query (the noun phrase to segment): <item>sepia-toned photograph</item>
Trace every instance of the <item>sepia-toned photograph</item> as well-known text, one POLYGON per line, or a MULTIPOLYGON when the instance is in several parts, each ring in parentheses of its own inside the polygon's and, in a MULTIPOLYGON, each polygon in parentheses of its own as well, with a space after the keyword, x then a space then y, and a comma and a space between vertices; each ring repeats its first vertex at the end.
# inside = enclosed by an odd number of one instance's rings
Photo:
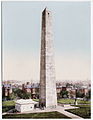
POLYGON ((2 1, 1 4, 1 54, 1 67, 2 97, 2 119, 91 119, 91 2, 89 1, 27 1, 2 1))

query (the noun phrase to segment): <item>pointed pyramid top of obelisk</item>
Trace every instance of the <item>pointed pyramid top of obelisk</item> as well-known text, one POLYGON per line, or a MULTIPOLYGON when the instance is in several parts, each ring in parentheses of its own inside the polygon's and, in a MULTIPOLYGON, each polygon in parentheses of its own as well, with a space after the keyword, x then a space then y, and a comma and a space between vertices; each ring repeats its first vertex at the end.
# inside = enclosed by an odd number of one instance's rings
POLYGON ((46 6, 42 13, 51 13, 51 12, 46 6))
POLYGON ((42 11, 49 11, 49 10, 46 6, 45 9, 42 11))
POLYGON ((44 10, 48 10, 47 5, 44 10))

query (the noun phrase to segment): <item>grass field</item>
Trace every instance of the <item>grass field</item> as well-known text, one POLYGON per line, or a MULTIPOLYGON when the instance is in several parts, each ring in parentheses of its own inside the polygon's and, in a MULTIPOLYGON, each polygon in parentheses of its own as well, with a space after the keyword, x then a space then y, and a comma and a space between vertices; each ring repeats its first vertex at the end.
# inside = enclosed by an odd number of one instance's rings
MULTIPOLYGON (((13 101, 4 101, 2 104, 2 112, 6 112, 14 108, 15 108, 15 102, 13 101)), ((60 99, 59 98, 58 103, 63 104, 74 104, 75 100, 73 99, 60 99)), ((78 104, 90 104, 90 101, 87 101, 77 100, 78 104)), ((38 99, 33 99, 33 100, 38 102, 40 100, 38 99)))
POLYGON ((50 112, 36 113, 22 114, 7 114, 2 116, 2 118, 8 118, 6 119, 10 118, 12 119, 13 118, 59 118, 70 119, 70 118, 56 111, 54 112, 50 112))
POLYGON ((39 102, 39 99, 33 99, 33 101, 39 102))
POLYGON ((2 104, 3 108, 5 106, 14 106, 15 104, 15 102, 13 101, 6 101, 2 102, 2 104))
POLYGON ((91 118, 91 106, 89 105, 74 105, 80 108, 75 109, 65 110, 67 111, 77 115, 84 118, 91 118))
MULTIPOLYGON (((73 99, 59 99, 57 102, 61 104, 74 104, 75 100, 73 99)), ((90 101, 77 100, 77 103, 80 104, 90 104, 90 101)))
MULTIPOLYGON (((74 104, 75 100, 76 99, 67 99, 61 98, 63 99, 58 99, 57 102, 61 104, 74 104)), ((77 99, 77 103, 80 104, 90 104, 90 101, 78 100, 77 99)), ((38 99, 32 99, 37 102, 40 100, 38 99)))
POLYGON ((6 101, 2 102, 2 112, 6 112, 14 108, 15 108, 15 102, 13 101, 6 101))

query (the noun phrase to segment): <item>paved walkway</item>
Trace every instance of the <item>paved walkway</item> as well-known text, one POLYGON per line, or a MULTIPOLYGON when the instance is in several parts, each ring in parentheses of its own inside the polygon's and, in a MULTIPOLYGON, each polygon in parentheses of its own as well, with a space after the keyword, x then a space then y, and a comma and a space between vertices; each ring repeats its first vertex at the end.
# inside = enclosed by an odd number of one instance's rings
POLYGON ((67 109, 72 109, 77 108, 79 107, 74 107, 69 105, 65 105, 64 107, 59 106, 57 107, 57 111, 73 119, 83 119, 83 118, 69 112, 65 111, 67 109))
MULTIPOLYGON (((43 110, 42 110, 39 108, 37 108, 32 111, 24 112, 24 113, 25 114, 29 113, 33 113, 44 112, 48 112, 57 111, 73 119, 83 119, 83 118, 69 112, 65 111, 67 109, 72 109, 79 108, 74 106, 68 105, 64 105, 64 107, 63 107, 60 105, 59 105, 55 108, 46 108, 43 110)), ((23 113, 20 113, 16 113, 19 114, 24 114, 23 113)), ((3 113, 3 115, 6 114, 8 113, 3 113)), ((10 113, 8 114, 12 114, 14 113, 10 113)))
MULTIPOLYGON (((69 112, 65 111, 67 109, 74 109, 79 107, 76 107, 68 105, 64 105, 64 107, 60 106, 57 106, 57 108, 47 108, 43 110, 42 110, 38 108, 32 111, 26 112, 24 113, 32 113, 45 112, 57 111, 73 119, 83 119, 83 118, 69 112)), ((20 113, 19 112, 19 114, 20 114, 20 113)))

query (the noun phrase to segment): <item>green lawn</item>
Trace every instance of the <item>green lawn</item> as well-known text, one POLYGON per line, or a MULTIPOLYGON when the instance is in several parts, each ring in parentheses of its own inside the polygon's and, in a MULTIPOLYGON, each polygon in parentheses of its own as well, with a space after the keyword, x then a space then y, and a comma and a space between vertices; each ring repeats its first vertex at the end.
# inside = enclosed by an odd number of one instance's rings
MULTIPOLYGON (((61 104, 74 104, 75 100, 76 99, 67 99, 61 98, 63 99, 58 99, 57 102, 61 104)), ((90 101, 78 100, 77 99, 77 103, 80 104, 90 104, 90 101)), ((40 100, 38 99, 32 99, 37 102, 40 100)))
POLYGON ((6 101, 2 102, 2 112, 6 112, 14 108, 15 108, 15 102, 13 101, 6 101))
POLYGON ((7 114, 2 116, 2 118, 7 118, 5 119, 12 118, 10 119, 15 118, 56 118, 54 119, 59 118, 70 119, 70 118, 56 111, 54 112, 48 112, 36 113, 22 114, 7 114))
POLYGON ((89 105, 74 105, 80 108, 74 109, 65 110, 67 111, 77 115, 84 118, 91 118, 91 106, 89 105))
MULTIPOLYGON (((75 100, 76 99, 63 99, 65 98, 57 100, 59 102, 57 103, 64 104, 74 104, 75 100)), ((90 104, 90 101, 77 100, 77 103, 80 104, 90 104)))
POLYGON ((39 102, 39 99, 33 99, 33 101, 39 102))
POLYGON ((15 104, 15 102, 13 101, 6 101, 2 102, 2 104, 3 108, 5 106, 14 106, 15 104))

